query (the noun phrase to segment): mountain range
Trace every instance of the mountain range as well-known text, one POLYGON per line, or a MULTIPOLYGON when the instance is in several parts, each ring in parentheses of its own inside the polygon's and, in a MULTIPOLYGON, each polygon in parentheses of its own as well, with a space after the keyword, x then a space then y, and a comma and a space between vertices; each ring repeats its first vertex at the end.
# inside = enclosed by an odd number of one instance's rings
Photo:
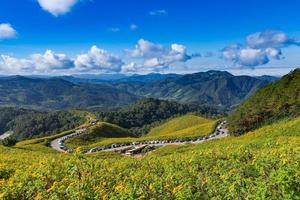
POLYGON ((196 103, 202 105, 207 105, 218 106, 224 108, 230 108, 239 103, 254 93, 254 92, 277 78, 269 78, 244 76, 236 76, 224 71, 209 71, 185 75, 171 74, 156 74, 124 76, 116 75, 120 78, 97 78, 93 77, 88 79, 71 76, 51 77, 28 77, 20 76, 0 77, 0 105, 5 106, 15 106, 32 108, 53 109, 81 108, 100 107, 113 107, 126 105, 134 102, 141 98, 150 97, 169 100, 173 100, 182 103, 196 103))

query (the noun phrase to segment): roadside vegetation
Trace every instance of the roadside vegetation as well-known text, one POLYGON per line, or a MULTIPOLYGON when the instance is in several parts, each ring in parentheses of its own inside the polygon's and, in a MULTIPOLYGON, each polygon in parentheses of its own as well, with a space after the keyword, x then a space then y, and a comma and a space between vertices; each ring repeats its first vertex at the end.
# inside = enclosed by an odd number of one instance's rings
POLYGON ((142 136, 148 134, 151 129, 163 123, 167 120, 175 117, 184 115, 191 112, 197 115, 209 118, 216 118, 224 115, 224 113, 219 110, 215 109, 211 107, 201 106, 193 104, 181 104, 171 101, 161 100, 150 98, 146 99, 143 99, 133 104, 120 109, 115 111, 110 111, 106 112, 98 111, 94 110, 95 115, 98 117, 99 121, 102 121, 117 125, 124 128, 129 129, 130 132, 136 136, 142 136))
MULTIPOLYGON (((204 142, 200 144, 173 145, 159 148, 147 156, 138 158, 125 157, 113 152, 103 152, 91 154, 82 154, 80 150, 109 144, 148 140, 154 140, 170 138, 180 138, 200 136, 210 134, 214 129, 218 120, 218 115, 204 115, 194 110, 184 109, 184 105, 157 100, 150 99, 142 101, 135 105, 116 111, 102 112, 94 111, 100 121, 97 125, 86 134, 67 140, 66 144, 77 150, 73 153, 59 153, 48 147, 50 141, 60 137, 74 132, 74 129, 45 137, 22 141, 11 147, 0 146, 0 199, 104 199, 273 199, 291 199, 300 200, 300 119, 298 111, 300 71, 296 70, 279 81, 275 82, 261 90, 242 104, 229 118, 229 127, 233 135, 221 139, 204 142), (132 133, 134 128, 140 131, 132 133), (161 119, 157 117, 164 112, 161 119), (148 124, 147 129, 142 129, 148 124)), ((91 123, 96 117, 88 113, 85 117, 85 123, 81 127, 91 123)))
POLYGON ((170 146, 158 149, 148 156, 140 159, 121 157, 114 153, 101 153, 92 155, 70 154, 63 154, 52 151, 49 147, 48 152, 23 149, 21 144, 11 148, 0 146, 0 198, 5 199, 113 199, 248 199, 300 199, 300 117, 293 119, 285 119, 276 124, 268 125, 239 137, 230 137, 223 139, 195 145, 188 145, 170 146))
POLYGON ((76 137, 66 140, 66 145, 74 149, 78 147, 83 150, 106 145, 118 143, 126 143, 130 142, 152 140, 167 139, 190 138, 202 136, 211 134, 214 130, 217 120, 208 119, 191 114, 188 114, 180 117, 172 118, 165 123, 150 130, 149 134, 147 134, 141 137, 136 137, 133 135, 131 135, 129 131, 125 129, 112 124, 106 123, 102 123, 87 133, 80 136, 76 137), (176 124, 176 126, 173 125, 176 124))

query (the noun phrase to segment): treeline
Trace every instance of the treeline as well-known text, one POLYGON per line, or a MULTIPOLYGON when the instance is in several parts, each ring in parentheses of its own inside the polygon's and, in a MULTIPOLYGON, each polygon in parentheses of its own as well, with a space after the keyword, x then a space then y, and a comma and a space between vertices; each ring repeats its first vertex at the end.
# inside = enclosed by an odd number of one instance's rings
POLYGON ((133 104, 116 111, 105 111, 107 112, 97 111, 95 113, 101 122, 103 121, 118 125, 124 128, 128 129, 135 135, 140 136, 146 134, 151 128, 156 126, 167 119, 177 116, 183 115, 187 113, 193 112, 199 115, 208 117, 212 117, 221 114, 221 112, 217 110, 210 107, 205 107, 199 106, 195 104, 191 105, 181 104, 175 102, 150 98, 139 101, 133 104))
POLYGON ((9 125, 14 132, 14 135, 18 140, 26 138, 30 138, 41 137, 52 134, 58 133, 63 131, 72 129, 81 124, 84 123, 85 118, 73 112, 67 111, 56 111, 58 112, 42 113, 37 113, 33 115, 23 115, 19 117, 12 121, 9 125))
POLYGON ((80 124, 84 123, 85 119, 84 114, 79 111, 64 111, 44 112, 40 111, 30 110, 19 108, 0 108, 0 121, 2 133, 10 130, 14 132, 10 137, 19 140, 31 138, 41 137, 52 134, 58 133, 62 131, 68 130, 80 125, 80 124))

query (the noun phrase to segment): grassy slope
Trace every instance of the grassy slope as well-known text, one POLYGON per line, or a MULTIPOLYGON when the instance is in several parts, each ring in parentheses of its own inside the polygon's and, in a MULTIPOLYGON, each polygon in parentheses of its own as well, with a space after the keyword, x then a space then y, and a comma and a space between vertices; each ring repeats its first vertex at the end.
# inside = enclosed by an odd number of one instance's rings
POLYGON ((96 141, 100 141, 104 140, 108 138, 122 138, 131 136, 127 129, 125 129, 113 124, 103 122, 98 125, 94 127, 85 134, 69 139, 66 141, 66 145, 71 147, 74 148, 81 146, 85 146, 96 141))
POLYGON ((183 137, 181 136, 186 136, 201 135, 201 134, 205 135, 211 131, 212 127, 212 120, 197 116, 190 114, 175 118, 159 126, 152 129, 147 136, 172 136, 177 135, 183 137))
POLYGON ((105 134, 107 137, 95 137, 96 133, 90 132, 89 135, 83 135, 66 141, 66 145, 73 148, 80 147, 84 149, 116 143, 123 143, 136 141, 151 140, 159 139, 176 138, 194 137, 198 136, 207 135, 211 133, 215 127, 216 121, 200 117, 193 115, 189 114, 184 116, 172 119, 164 124, 153 129, 152 129, 148 135, 138 138, 134 138, 129 135, 124 129, 119 128, 115 130, 111 127, 107 134, 107 129, 111 126, 118 127, 112 124, 106 127, 103 127, 98 134, 105 134), (121 137, 115 137, 117 136, 123 136, 121 137), (172 126, 176 124, 173 128, 172 126), (90 139, 83 139, 88 138, 90 139))
MULTIPOLYGON (((18 148, 37 151, 42 151, 47 152, 52 151, 50 152, 55 152, 57 151, 50 149, 52 148, 47 147, 51 141, 63 136, 68 135, 74 133, 74 132, 77 128, 81 128, 86 126, 90 124, 91 122, 91 121, 95 120, 95 116, 93 114, 86 112, 80 112, 80 114, 85 116, 86 120, 85 119, 85 123, 74 129, 69 130, 61 132, 61 133, 44 137, 27 140, 21 141, 16 144, 17 149, 18 148)), ((78 111, 73 111, 76 112, 78 111)))
POLYGON ((102 154, 90 156, 84 155, 56 154, 32 151, 15 148, 5 148, 0 146, 0 175, 0 195, 7 197, 14 197, 18 199, 32 199, 37 196, 41 196, 45 199, 76 198, 87 199, 98 199, 104 197, 115 199, 149 199, 150 197, 160 199, 164 198, 173 199, 292 199, 299 199, 300 179, 300 117, 292 120, 283 120, 278 123, 266 126, 239 137, 230 137, 220 140, 195 145, 171 146, 159 149, 148 156, 141 159, 135 159, 123 157, 119 157, 114 154, 102 154))

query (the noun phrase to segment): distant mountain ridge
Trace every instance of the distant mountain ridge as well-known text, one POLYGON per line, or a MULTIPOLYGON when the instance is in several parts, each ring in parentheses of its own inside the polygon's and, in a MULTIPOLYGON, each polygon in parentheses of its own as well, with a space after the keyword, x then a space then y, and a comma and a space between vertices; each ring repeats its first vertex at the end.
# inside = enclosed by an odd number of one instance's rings
POLYGON ((229 108, 238 104, 257 90, 262 87, 271 82, 271 78, 258 78, 247 76, 235 76, 225 71, 209 71, 185 75, 171 74, 158 74, 156 73, 144 75, 135 75, 118 79, 105 80, 83 79, 71 76, 51 77, 26 77, 20 76, 0 77, 0 106, 15 106, 33 108, 56 109, 78 108, 101 107, 113 107, 126 105, 132 103, 141 98, 150 97, 168 100, 173 100, 182 103, 195 103, 203 105, 207 105, 218 106, 224 108, 229 108))
POLYGON ((19 76, 0 78, 0 106, 15 106, 32 108, 55 109, 78 108, 84 108, 94 106, 119 106, 128 104, 136 101, 136 100, 140 98, 133 94, 126 92, 105 84, 75 84, 65 80, 57 78, 47 79, 31 78, 19 76))
POLYGON ((202 72, 167 78, 155 81, 150 84, 146 83, 139 83, 135 82, 129 83, 115 83, 114 86, 121 89, 137 95, 141 96, 165 99, 177 101, 181 103, 197 103, 207 105, 217 105, 223 107, 229 107, 238 104, 246 98, 252 95, 255 91, 269 83, 269 80, 263 80, 248 76, 235 76, 225 71, 209 71, 205 72, 202 72))

